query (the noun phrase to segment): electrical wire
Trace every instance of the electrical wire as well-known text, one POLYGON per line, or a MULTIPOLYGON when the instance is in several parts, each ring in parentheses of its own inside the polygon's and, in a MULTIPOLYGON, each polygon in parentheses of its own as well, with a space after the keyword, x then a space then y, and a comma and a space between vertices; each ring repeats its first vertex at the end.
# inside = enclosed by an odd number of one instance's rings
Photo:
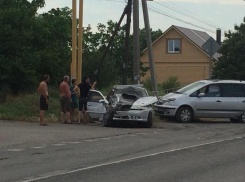
POLYGON ((185 16, 193 19, 200 22, 212 27, 217 29, 218 27, 215 26, 211 24, 201 20, 195 17, 182 12, 178 10, 171 7, 167 7, 169 6, 163 4, 159 2, 153 1, 155 3, 159 5, 167 8, 171 10, 181 14, 185 16))
MULTIPOLYGON (((205 28, 201 26, 199 26, 190 22, 184 20, 169 14, 165 13, 158 9, 149 5, 148 4, 148 9, 153 12, 157 13, 170 18, 173 19, 174 19, 183 23, 188 24, 197 28, 199 28, 208 32, 212 33, 216 33, 216 32, 209 29, 205 28)), ((142 6, 141 4, 140 6, 142 6)))
POLYGON ((127 3, 122 0, 98 0, 101 1, 106 1, 113 2, 117 2, 125 4, 125 3, 127 3))
POLYGON ((165 5, 167 4, 166 3, 161 1, 162 0, 157 0, 163 5, 161 6, 171 6, 169 7, 176 10, 173 11, 177 10, 175 11, 181 11, 178 13, 184 14, 184 15, 194 19, 205 24, 215 28, 217 29, 218 28, 222 28, 225 32, 226 30, 226 29, 222 27, 216 27, 218 26, 213 23, 204 19, 205 18, 200 17, 199 15, 188 10, 169 0, 164 0, 168 2, 168 3, 172 3, 170 4, 165 5), (170 7, 173 6, 175 7, 170 7))

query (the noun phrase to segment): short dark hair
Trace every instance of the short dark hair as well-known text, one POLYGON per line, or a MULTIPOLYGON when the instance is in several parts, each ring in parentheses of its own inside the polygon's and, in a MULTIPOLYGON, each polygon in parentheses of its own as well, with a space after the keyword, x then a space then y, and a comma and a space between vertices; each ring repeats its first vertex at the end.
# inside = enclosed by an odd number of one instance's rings
POLYGON ((50 78, 50 76, 48 75, 44 75, 43 78, 44 81, 50 78))
POLYGON ((86 82, 86 80, 90 77, 83 77, 82 82, 86 82))
POLYGON ((72 83, 73 85, 76 81, 76 79, 72 79, 72 83))

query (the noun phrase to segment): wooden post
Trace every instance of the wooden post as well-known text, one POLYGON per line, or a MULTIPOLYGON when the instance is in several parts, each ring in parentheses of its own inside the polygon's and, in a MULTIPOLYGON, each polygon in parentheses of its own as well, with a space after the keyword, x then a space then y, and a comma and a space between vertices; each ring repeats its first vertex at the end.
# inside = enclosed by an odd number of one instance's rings
POLYGON ((78 40, 78 57, 77 74, 77 82, 80 83, 81 83, 82 77, 82 61, 83 47, 82 42, 83 44, 83 0, 80 0, 79 7, 79 29, 78 33, 79 31, 78 40))
POLYGON ((73 79, 77 77, 77 69, 76 71, 77 63, 77 20, 76 15, 77 9, 76 11, 77 6, 76 4, 76 0, 72 0, 72 54, 71 71, 71 79, 73 79))

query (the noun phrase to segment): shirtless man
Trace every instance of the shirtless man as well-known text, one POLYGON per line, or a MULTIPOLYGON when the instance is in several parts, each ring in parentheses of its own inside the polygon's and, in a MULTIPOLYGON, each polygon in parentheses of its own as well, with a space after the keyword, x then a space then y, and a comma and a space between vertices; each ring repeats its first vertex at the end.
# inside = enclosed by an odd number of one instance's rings
POLYGON ((45 75, 43 76, 43 80, 39 85, 38 89, 38 93, 40 96, 40 125, 43 126, 48 126, 44 121, 45 111, 47 111, 48 110, 49 100, 47 84, 49 82, 50 78, 50 76, 49 75, 45 75))
POLYGON ((63 82, 61 83, 59 87, 60 93, 60 97, 61 111, 61 115, 62 123, 64 123, 71 124, 70 113, 71 109, 71 105, 70 103, 72 102, 71 97, 71 93, 69 85, 68 86, 69 80, 69 76, 64 76, 63 82), (65 121, 65 116, 66 114, 67 122, 65 122, 65 121))

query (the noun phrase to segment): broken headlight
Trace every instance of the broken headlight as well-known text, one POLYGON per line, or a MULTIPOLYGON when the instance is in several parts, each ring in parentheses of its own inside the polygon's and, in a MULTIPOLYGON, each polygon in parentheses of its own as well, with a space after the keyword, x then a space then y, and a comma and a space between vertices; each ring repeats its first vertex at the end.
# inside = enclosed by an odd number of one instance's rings
POLYGON ((167 101, 163 102, 163 105, 170 105, 170 106, 174 105, 175 99, 168 99, 170 100, 165 100, 167 101))

